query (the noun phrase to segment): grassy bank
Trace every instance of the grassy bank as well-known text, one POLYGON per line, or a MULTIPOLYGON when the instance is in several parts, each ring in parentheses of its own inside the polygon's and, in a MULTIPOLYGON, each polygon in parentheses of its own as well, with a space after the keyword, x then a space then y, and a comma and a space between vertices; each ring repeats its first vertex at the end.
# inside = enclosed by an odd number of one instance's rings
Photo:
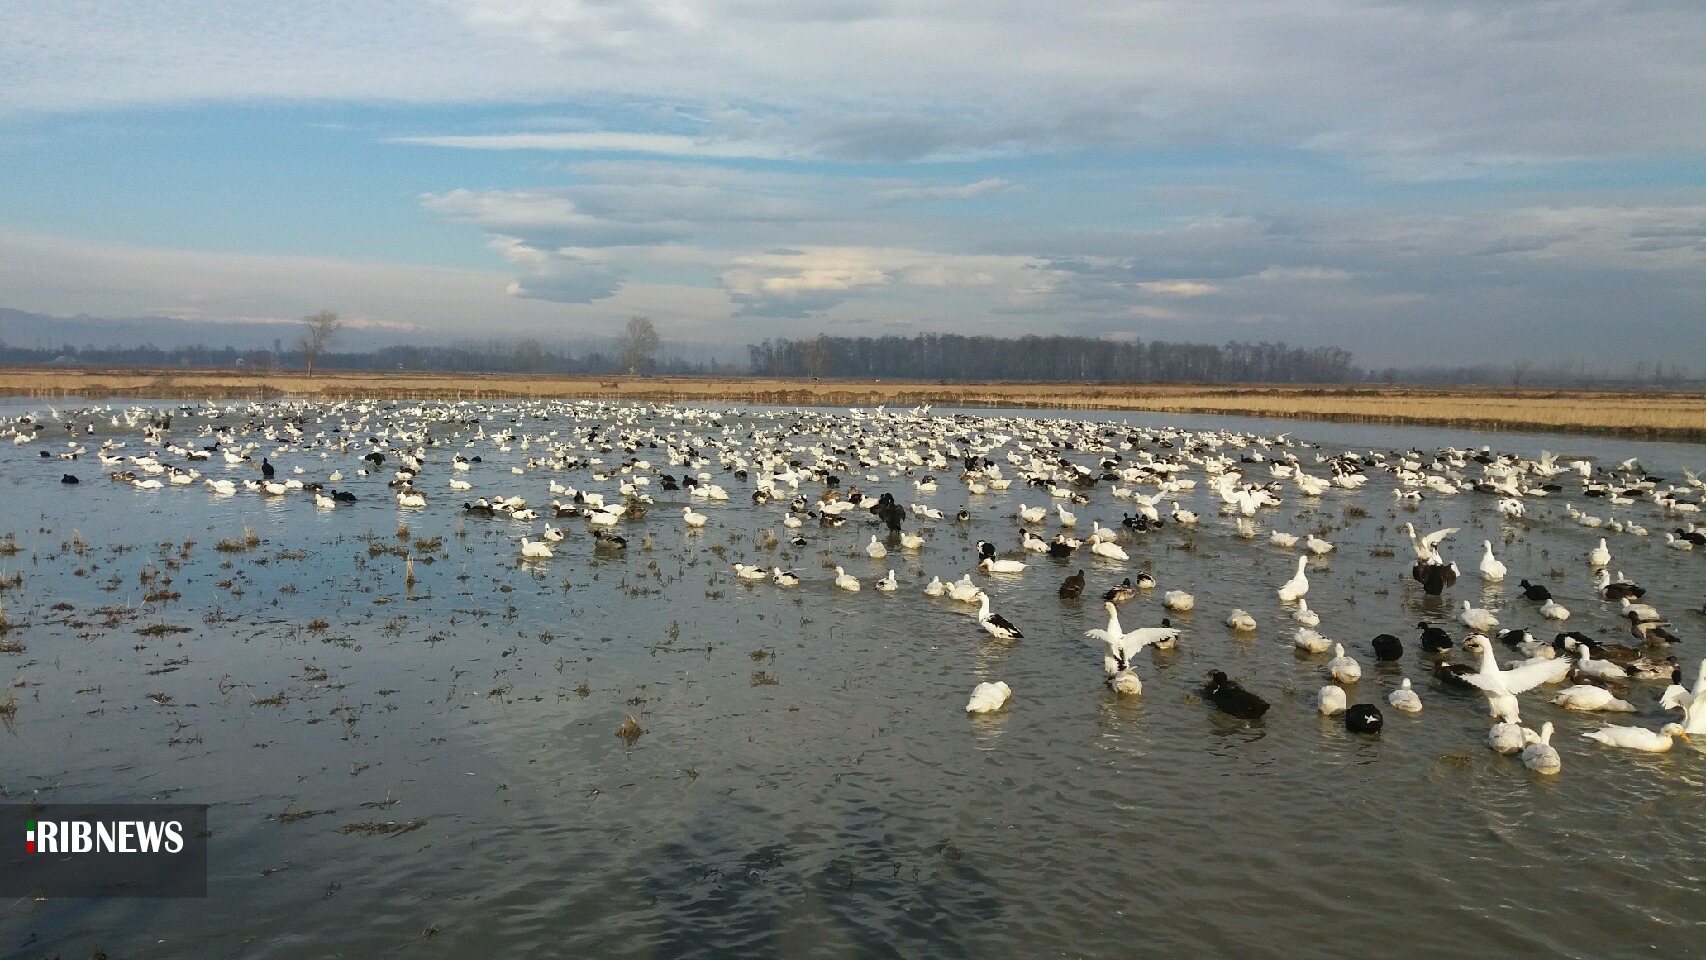
POLYGON ((849 381, 749 378, 639 378, 385 372, 366 373, 322 372, 311 379, 296 372, 263 373, 218 370, 65 368, 0 368, 0 395, 49 398, 66 396, 214 400, 306 397, 325 399, 494 399, 544 397, 838 406, 914 406, 919 404, 1127 410, 1260 416, 1320 420, 1604 434, 1635 438, 1706 441, 1706 393, 1356 386, 1305 387, 1165 384, 849 381))

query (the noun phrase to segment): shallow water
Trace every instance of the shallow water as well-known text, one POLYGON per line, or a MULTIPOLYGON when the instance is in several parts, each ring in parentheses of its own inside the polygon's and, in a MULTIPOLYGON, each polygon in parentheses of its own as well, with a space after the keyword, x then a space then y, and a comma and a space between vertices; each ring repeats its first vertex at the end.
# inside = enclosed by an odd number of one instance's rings
MULTIPOLYGON (((21 549, 0 561, 4 613, 25 651, 0 657, 17 712, 0 739, 0 781, 11 801, 110 802, 161 798, 212 804, 211 895, 204 901, 61 901, 0 904, 0 955, 361 957, 430 951, 441 955, 939 957, 1117 956, 1133 952, 1318 956, 1691 955, 1702 934, 1702 755, 1687 749, 1656 757, 1609 750, 1577 736, 1602 721, 1523 696, 1524 722, 1555 721, 1563 774, 1545 779, 1484 748, 1485 701, 1438 687, 1413 639, 1419 618, 1454 622, 1462 599, 1493 608, 1506 624, 1554 631, 1516 591, 1519 577, 1546 582, 1588 633, 1621 633, 1613 606, 1594 599, 1585 554, 1604 534, 1622 571, 1673 619, 1688 676, 1702 651, 1706 557, 1664 549, 1653 504, 1616 508, 1568 494, 1529 502, 1528 520, 1503 521, 1490 497, 1471 493, 1397 506, 1390 475, 1371 468, 1368 486, 1261 512, 1256 540, 1238 539, 1204 483, 1179 498, 1202 522, 1130 537, 1131 561, 1033 559, 1022 576, 977 576, 1025 640, 989 641, 963 604, 921 596, 923 582, 969 571, 979 537, 1016 548, 1016 504, 1048 501, 1035 487, 972 497, 943 469, 939 493, 920 496, 906 476, 858 486, 944 509, 921 554, 866 558, 869 527, 803 528, 808 547, 759 547, 757 533, 781 528, 784 503, 753 507, 750 484, 707 466, 731 495, 697 534, 682 528, 683 494, 660 491, 647 518, 621 524, 626 551, 596 550, 579 520, 550 561, 519 563, 516 539, 543 524, 462 516, 462 500, 506 493, 545 505, 549 480, 615 495, 585 471, 509 470, 532 454, 441 425, 422 480, 429 508, 398 509, 382 474, 353 478, 365 449, 273 455, 281 473, 315 481, 340 468, 361 502, 319 512, 305 495, 213 497, 202 485, 147 491, 108 481, 95 460, 43 460, 65 437, 0 450, 0 527, 21 549), (1268 530, 1323 530, 1338 550, 1309 564, 1309 604, 1365 669, 1350 699, 1383 707, 1385 732, 1359 737, 1313 711, 1327 658, 1293 651, 1289 613, 1273 596, 1297 556, 1266 544, 1268 530), (1112 695, 1084 629, 1103 626, 1100 591, 1137 569, 1153 572, 1159 587, 1121 608, 1126 628, 1159 622, 1164 590, 1195 593, 1179 649, 1141 654, 1142 697, 1112 695), (1409 581, 1404 521, 1464 528, 1445 548, 1465 575, 1439 599, 1409 581), (1199 701, 1201 678, 1218 667, 1274 702, 1264 721, 1236 722, 1199 701), (1647 538, 1584 529, 1562 518, 1564 503, 1646 524, 1647 538), (1012 704, 990 717, 962 712, 970 688, 988 678, 1012 685, 1012 704), (806 581, 793 589, 735 579, 733 561, 795 568, 806 581), (1485 538, 1512 569, 1505 585, 1486 590, 1474 570, 1485 538), (1384 707, 1400 676, 1410 677, 1427 705, 1415 718, 1384 707), (400 836, 340 834, 341 825, 366 821, 425 822, 400 836), (1367 640, 1384 631, 1406 640, 1401 664, 1376 664, 1367 640), (467 494, 446 489, 455 452, 480 455, 467 494), (1222 624, 1233 606, 1253 612, 1260 629, 1242 639, 1222 624), (1059 581, 1084 566, 1086 600, 1057 600, 1059 581), (398 525, 406 522, 417 583, 406 585, 398 525), (856 595, 832 587, 835 563, 865 582, 856 595), (646 732, 630 745, 613 734, 629 713, 646 732), (872 588, 891 566, 903 584, 893 595, 872 588), (221 553, 248 526, 260 543, 221 553)), ((1455 445, 1639 459, 1669 481, 1706 460, 1694 445, 1097 411, 1057 416, 1072 422, 1287 432, 1328 452, 1455 445)), ((566 403, 514 427, 564 440, 620 416, 631 430, 719 432, 678 419, 566 403)), ((1081 531, 1131 508, 1103 486, 1077 512, 1081 531)), ((1612 721, 1659 727, 1659 683, 1629 685, 1641 713, 1612 721)), ((461 410, 495 433, 518 408, 490 403, 461 410)), ((735 439, 772 411, 720 408, 735 439)), ((97 435, 145 451, 140 430, 106 426, 97 435)), ((206 477, 257 477, 215 459, 199 465, 206 477)), ((188 443, 201 420, 180 412, 173 437, 188 443)))

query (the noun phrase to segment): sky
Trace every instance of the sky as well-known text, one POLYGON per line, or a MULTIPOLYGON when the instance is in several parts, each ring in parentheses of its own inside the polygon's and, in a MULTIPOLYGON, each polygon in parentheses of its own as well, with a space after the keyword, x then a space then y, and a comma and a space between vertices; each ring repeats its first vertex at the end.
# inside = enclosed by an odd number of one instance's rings
POLYGON ((0 0, 0 304, 54 314, 276 320, 332 308, 354 324, 437 338, 537 337, 549 344, 615 334, 632 314, 650 316, 667 342, 740 345, 772 336, 1050 333, 1213 343, 1231 339, 1345 347, 1365 366, 1661 362, 1706 371, 1706 5, 1696 0, 1055 0, 423 0, 218 0, 0 0))

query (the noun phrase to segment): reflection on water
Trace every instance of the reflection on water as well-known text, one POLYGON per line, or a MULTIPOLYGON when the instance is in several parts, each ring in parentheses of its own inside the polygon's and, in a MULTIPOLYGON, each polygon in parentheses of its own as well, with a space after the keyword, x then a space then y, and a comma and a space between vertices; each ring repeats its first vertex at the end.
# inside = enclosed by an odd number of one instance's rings
MULTIPOLYGON (((927 545, 871 561, 865 524, 800 528, 806 547, 790 546, 781 504, 753 507, 750 482, 708 464, 730 500, 694 504, 710 523, 683 531, 684 495, 653 484, 650 515, 618 526, 628 549, 596 548, 577 520, 551 560, 519 563, 517 540, 543 527, 456 510, 471 496, 520 495, 543 507, 551 480, 615 495, 616 481, 525 466, 545 445, 490 440, 502 429, 580 443, 594 427, 740 444, 769 414, 729 412, 720 425, 687 414, 562 405, 536 411, 466 404, 434 425, 424 511, 396 508, 385 470, 357 476, 366 437, 415 410, 394 404, 355 430, 356 412, 303 409, 302 430, 364 441, 326 457, 261 445, 283 475, 320 480, 338 469, 360 502, 321 512, 301 494, 212 496, 201 484, 148 492, 106 480, 97 462, 37 458, 65 440, 0 449, 1 516, 19 551, 0 558, 0 602, 21 651, 0 656, 15 713, 0 740, 0 785, 10 800, 113 801, 165 798, 213 804, 212 896, 203 902, 29 902, 0 905, 0 955, 324 957, 328 955, 793 956, 1125 956, 1140 944, 1153 953, 1279 955, 1298 942, 1323 955, 1626 955, 1635 943, 1686 956, 1700 936, 1702 757, 1695 751, 1631 757, 1576 736, 1600 722, 1524 697, 1528 722, 1556 721, 1564 774, 1542 779, 1485 749, 1485 700, 1439 684, 1414 624, 1455 622, 1465 598, 1515 626, 1552 632, 1513 584, 1544 581, 1575 614, 1569 627, 1617 640, 1616 610, 1594 597, 1583 557, 1602 534, 1562 520, 1563 499, 1531 501, 1529 519, 1509 521, 1477 494, 1394 503, 1389 477, 1260 513, 1256 537, 1243 540, 1204 484, 1178 497, 1202 522, 1128 537, 1129 563, 1029 555, 1022 576, 974 576, 1026 639, 994 642, 975 623, 975 606, 921 596, 923 583, 972 570, 978 538, 1013 548, 1015 506, 1047 491, 968 493, 943 469, 938 493, 921 496, 906 475, 858 485, 944 510, 946 521, 906 520, 927 545), (1407 676, 1427 705, 1415 718, 1388 710, 1382 735, 1354 736, 1313 708, 1327 658, 1294 649, 1294 607, 1275 600, 1298 555, 1267 543, 1271 529, 1325 535, 1338 549, 1307 564, 1321 630, 1364 663, 1350 702, 1380 703, 1407 676), (1185 632, 1178 648, 1141 653, 1142 697, 1111 694, 1085 630, 1105 625, 1101 591, 1141 569, 1159 581, 1120 609, 1128 629, 1169 618, 1185 632), (1464 528, 1447 548, 1466 573, 1437 598, 1410 581, 1404 525, 1464 528), (1202 702, 1202 681, 1221 668, 1273 703, 1262 721, 1237 721, 1202 702), (968 718, 963 705, 976 682, 1000 679, 1014 688, 1006 710, 968 718), (797 588, 736 579, 735 561, 797 570, 797 588), (1473 570, 1485 538, 1512 570, 1504 586, 1483 585, 1473 570), (466 494, 447 489, 452 454, 478 455, 466 494), (1401 662, 1375 662, 1368 639, 1386 631, 1405 641, 1401 662), (1090 579, 1082 600, 1059 601, 1058 583, 1082 566, 1090 579), (1169 615, 1158 598, 1171 588, 1195 594, 1195 611, 1169 615), (866 583, 856 595, 830 585, 835 564, 866 583), (1234 606, 1257 617, 1253 634, 1224 626, 1234 606), (886 596, 871 587, 892 566, 903 588, 886 596), (645 732, 630 744, 614 735, 629 714, 645 732), (392 836, 345 827, 421 823, 392 836)), ((1462 445, 1640 459, 1661 476, 1697 462, 1699 447, 1310 423, 1292 431, 1329 451, 1462 445)), ((1688 640, 1702 636, 1706 557, 1678 555, 1650 539, 1612 535, 1615 568, 1642 582, 1688 640)), ((1234 429, 1256 421, 1070 413, 1061 422, 1234 429)), ((1078 513, 1080 532, 1122 514, 1103 486, 1078 513)), ((1636 725, 1659 726, 1658 684, 1632 684, 1636 725)), ((277 408, 237 409, 220 422, 280 425, 277 408)), ((256 479, 256 465, 207 461, 206 476, 256 479)), ((111 436, 141 454, 143 437, 103 422, 90 447, 111 436)), ((1608 512, 1669 529, 1648 503, 1608 512)), ((190 441, 200 420, 180 412, 173 436, 190 441)), ((812 423, 818 442, 835 444, 835 427, 812 423)), ((666 473, 665 451, 642 449, 666 473)))

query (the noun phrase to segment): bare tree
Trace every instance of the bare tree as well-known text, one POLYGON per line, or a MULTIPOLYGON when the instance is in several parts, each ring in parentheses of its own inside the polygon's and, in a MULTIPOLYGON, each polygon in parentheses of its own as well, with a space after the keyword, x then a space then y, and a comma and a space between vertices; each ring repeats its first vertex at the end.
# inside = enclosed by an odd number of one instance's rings
POLYGON ((828 367, 832 358, 831 351, 827 337, 820 334, 817 338, 804 346, 802 353, 802 360, 807 373, 815 380, 820 378, 828 367))
POLYGON ((618 340, 618 349, 624 368, 629 375, 635 375, 641 366, 645 365, 661 347, 662 341, 649 318, 637 315, 628 320, 623 336, 618 340))
POLYGON ((303 355, 307 369, 307 374, 311 379, 315 362, 334 343, 343 325, 338 313, 324 309, 303 319, 309 330, 299 339, 296 345, 303 355))

